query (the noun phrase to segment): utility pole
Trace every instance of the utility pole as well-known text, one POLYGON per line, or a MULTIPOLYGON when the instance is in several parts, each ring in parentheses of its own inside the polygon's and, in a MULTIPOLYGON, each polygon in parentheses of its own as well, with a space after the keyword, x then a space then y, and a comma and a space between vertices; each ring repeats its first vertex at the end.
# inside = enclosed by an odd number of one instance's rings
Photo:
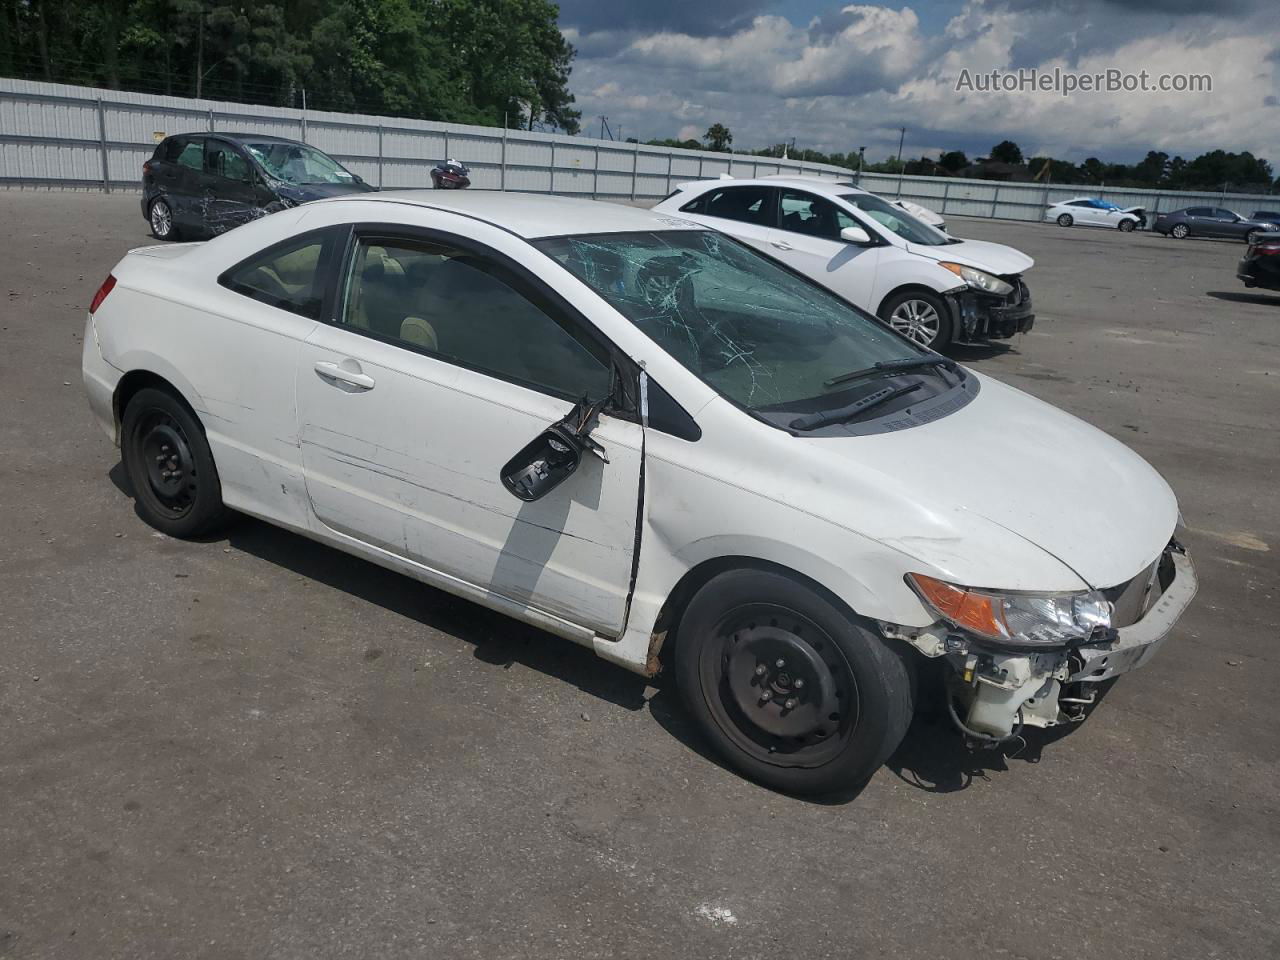
POLYGON ((863 175, 864 161, 866 146, 859 146, 858 178, 860 183, 863 175))

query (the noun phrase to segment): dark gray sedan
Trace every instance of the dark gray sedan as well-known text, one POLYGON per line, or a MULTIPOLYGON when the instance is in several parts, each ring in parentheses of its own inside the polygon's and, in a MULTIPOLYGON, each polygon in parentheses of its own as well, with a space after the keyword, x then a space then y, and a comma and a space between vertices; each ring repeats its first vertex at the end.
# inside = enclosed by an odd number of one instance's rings
POLYGON ((1190 236, 1238 239, 1252 243, 1259 234, 1280 230, 1280 223, 1246 218, 1224 208, 1197 206, 1158 215, 1152 229, 1157 232, 1180 239, 1190 236))

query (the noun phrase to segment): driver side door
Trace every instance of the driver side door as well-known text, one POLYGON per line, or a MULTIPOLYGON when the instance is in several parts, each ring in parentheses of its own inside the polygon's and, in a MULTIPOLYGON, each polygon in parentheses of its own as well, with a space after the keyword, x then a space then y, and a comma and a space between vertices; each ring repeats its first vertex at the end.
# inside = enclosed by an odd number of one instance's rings
POLYGON ((627 419, 602 413, 592 435, 609 460, 586 456, 576 473, 542 499, 523 503, 504 488, 499 474, 506 462, 586 395, 595 400, 609 392, 614 355, 592 326, 532 275, 474 241, 444 234, 369 227, 355 229, 332 309, 302 347, 296 378, 299 433, 307 491, 316 520, 327 532, 412 561, 446 589, 456 580, 610 637, 622 631, 632 572, 640 491, 642 427, 627 419))
POLYGON ((864 227, 861 223, 828 199, 795 189, 781 189, 779 195, 779 227, 770 232, 767 253, 836 292, 841 296, 866 310, 875 311, 874 293, 881 248, 875 245, 861 245, 841 240, 840 231, 846 227, 864 227))

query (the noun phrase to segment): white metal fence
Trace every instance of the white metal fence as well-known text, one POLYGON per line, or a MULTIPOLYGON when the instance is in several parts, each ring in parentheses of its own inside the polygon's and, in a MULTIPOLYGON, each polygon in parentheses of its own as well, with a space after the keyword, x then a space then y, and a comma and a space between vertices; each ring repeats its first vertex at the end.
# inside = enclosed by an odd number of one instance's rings
POLYGON ((553 134, 384 117, 321 112, 161 96, 0 78, 0 185, 103 189, 139 189, 142 163, 151 156, 158 138, 177 133, 214 130, 266 134, 303 140, 332 155, 370 183, 389 189, 430 187, 429 170, 442 159, 455 156, 470 167, 476 188, 572 194, 610 198, 659 199, 681 181, 729 174, 738 178, 790 173, 824 177, 849 176, 848 169, 827 165, 722 153, 656 147, 553 134))
MULTIPOLYGON (((1204 193, 1009 182, 867 173, 860 180, 862 188, 886 197, 907 199, 928 207, 945 216, 957 215, 1035 221, 1043 219, 1048 205, 1078 197, 1097 197, 1109 200, 1123 208, 1141 206, 1151 214, 1176 210, 1195 205, 1229 208, 1247 217, 1253 210, 1280 210, 1280 197, 1274 195, 1210 192, 1204 193)), ((1148 225, 1155 217, 1148 215, 1148 225)))

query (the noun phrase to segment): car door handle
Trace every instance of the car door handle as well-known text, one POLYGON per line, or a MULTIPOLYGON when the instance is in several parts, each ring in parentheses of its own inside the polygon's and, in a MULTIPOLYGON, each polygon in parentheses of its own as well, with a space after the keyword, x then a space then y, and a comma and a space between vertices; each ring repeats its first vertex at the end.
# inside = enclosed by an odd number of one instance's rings
POLYGON ((780 250, 792 250, 794 247, 785 241, 779 240, 771 240, 770 242, 772 246, 780 250))
POLYGON ((354 372, 343 367, 339 364, 327 361, 317 361, 314 366, 315 371, 323 378, 327 380, 341 382, 365 390, 370 390, 374 388, 376 381, 371 377, 361 372, 354 372))

